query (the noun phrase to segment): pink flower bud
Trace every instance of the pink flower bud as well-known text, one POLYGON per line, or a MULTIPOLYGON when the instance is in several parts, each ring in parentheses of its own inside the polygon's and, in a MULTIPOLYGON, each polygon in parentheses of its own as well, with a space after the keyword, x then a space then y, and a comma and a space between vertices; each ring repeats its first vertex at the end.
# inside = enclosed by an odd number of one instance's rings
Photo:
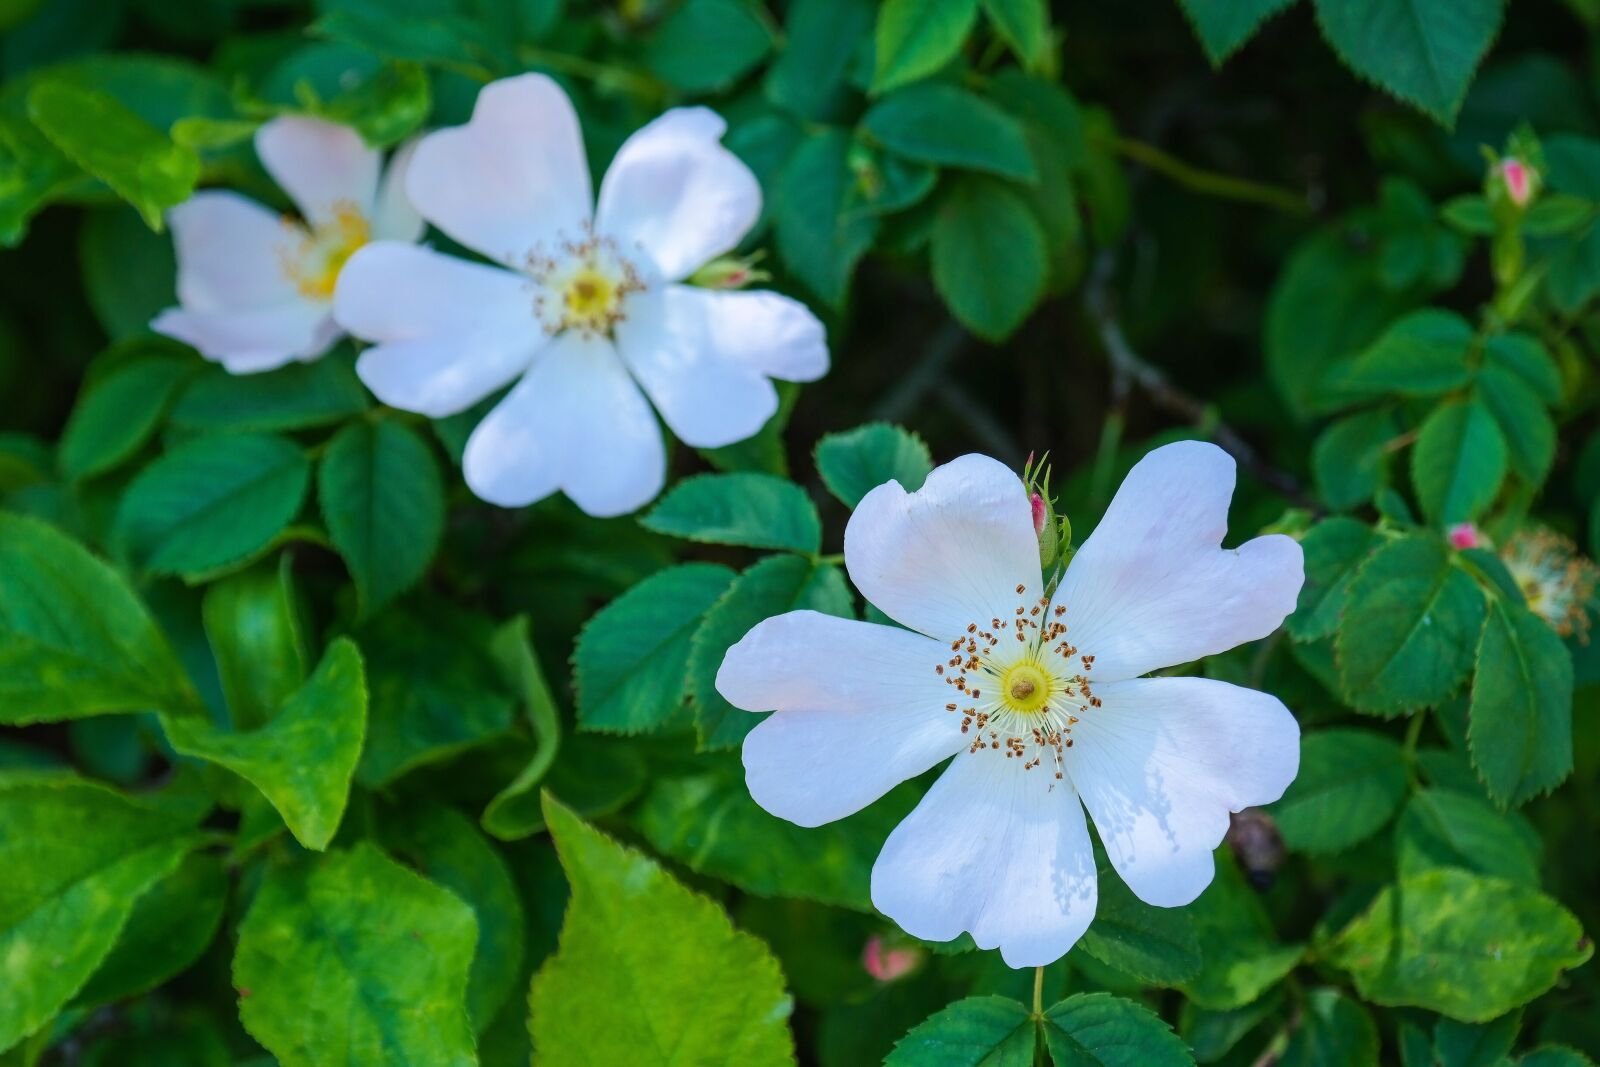
POLYGON ((1030 493, 1030 500, 1033 525, 1037 536, 1042 536, 1048 517, 1048 508, 1042 496, 1038 492, 1030 493))
POLYGON ((1508 157, 1500 163, 1500 171, 1508 195, 1512 202, 1520 207, 1527 205, 1533 195, 1534 175, 1531 169, 1522 161, 1514 157, 1508 157))
POLYGON ((1487 544, 1487 540, 1475 525, 1469 522, 1464 522, 1451 527, 1447 534, 1449 542, 1455 549, 1465 549, 1483 547, 1487 544))
POLYGON ((878 982, 890 982, 905 975, 915 968, 922 958, 921 951, 912 946, 886 947, 883 938, 878 935, 871 935, 864 946, 862 960, 863 968, 878 982))

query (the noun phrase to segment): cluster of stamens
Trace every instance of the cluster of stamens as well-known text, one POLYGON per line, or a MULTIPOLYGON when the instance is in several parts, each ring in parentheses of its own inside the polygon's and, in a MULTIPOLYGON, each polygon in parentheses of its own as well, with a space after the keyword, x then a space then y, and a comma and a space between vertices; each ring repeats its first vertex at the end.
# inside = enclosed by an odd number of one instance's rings
MULTIPOLYGON (((961 732, 972 737, 968 752, 1003 751, 1006 759, 1019 759, 1024 770, 1038 768, 1046 757, 1052 760, 1055 779, 1062 779, 1064 750, 1073 746, 1072 729, 1089 709, 1101 707, 1101 700, 1092 693, 1088 676, 1095 658, 1082 652, 1067 639, 1066 606, 1051 607, 1047 596, 1034 603, 1021 603, 1008 618, 991 617, 986 627, 974 621, 950 644, 951 657, 935 665, 933 670, 961 696, 945 705, 946 712, 961 715, 961 732)), ((1019 583, 1015 592, 1025 594, 1027 588, 1019 583)))
POLYGON ((1587 643, 1589 627, 1587 605, 1600 579, 1600 568, 1581 555, 1572 540, 1543 527, 1531 526, 1517 533, 1501 548, 1500 555, 1508 570, 1522 591, 1530 609, 1542 617, 1561 637, 1576 636, 1581 643, 1587 643))
POLYGON ((535 315, 550 336, 572 329, 590 337, 609 336, 616 325, 626 318, 626 297, 647 287, 636 266, 622 255, 615 241, 586 229, 582 240, 560 242, 553 255, 536 249, 527 256, 525 270, 535 281, 533 301, 535 315))
POLYGON ((278 249, 282 270, 304 297, 316 300, 328 300, 332 298, 339 274, 350 257, 371 239, 370 224, 357 205, 347 200, 340 200, 333 205, 330 219, 310 227, 295 218, 285 217, 283 221, 291 239, 278 249))

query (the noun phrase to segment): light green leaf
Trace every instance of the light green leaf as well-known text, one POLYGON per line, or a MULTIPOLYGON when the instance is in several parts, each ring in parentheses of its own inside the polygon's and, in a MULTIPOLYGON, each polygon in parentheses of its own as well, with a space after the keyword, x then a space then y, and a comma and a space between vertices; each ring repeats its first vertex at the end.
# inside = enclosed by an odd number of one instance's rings
POLYGON ((325 849, 337 830, 346 805, 365 729, 367 697, 360 654, 353 643, 342 637, 331 643, 313 676, 287 699, 269 724, 248 733, 223 733, 198 717, 167 717, 162 721, 168 740, 177 751, 224 766, 252 783, 267 797, 301 845, 314 850, 325 849))
POLYGON ((674 1060, 685 1063, 750 1067, 793 1064, 794 1051, 786 1021, 793 1007, 777 963, 758 940, 734 928, 717 904, 683 887, 649 858, 598 833, 557 801, 545 799, 545 814, 572 891, 557 951, 533 979, 530 1027, 538 1060, 545 1067, 588 1067, 592 1064, 674 1060))
POLYGON ((1395 96, 1420 108, 1446 127, 1453 125, 1474 72, 1499 30, 1502 12, 1502 0, 1316 0, 1317 19, 1328 43, 1357 74, 1395 96))
POLYGON ((1394 413, 1386 408, 1375 408, 1341 418, 1330 425, 1318 437, 1312 450, 1312 469, 1319 494, 1330 509, 1338 511, 1350 510, 1370 502, 1377 491, 1388 482, 1387 461, 1390 443, 1400 436, 1394 413))
POLYGON ((1291 4, 1295 0, 1179 0, 1213 67, 1218 67, 1253 36, 1265 21, 1291 4))
POLYGON ((1379 1039, 1377 1028, 1370 1016, 1360 1004, 1334 988, 1319 988, 1308 991, 1299 1026, 1295 1028, 1280 1062, 1284 1067, 1378 1067, 1379 1039))
POLYGON ((652 531, 702 542, 813 553, 820 550, 821 526, 816 509, 803 488, 784 479, 760 473, 742 472, 698 475, 679 482, 639 522, 652 531))
POLYGON ((1338 728, 1315 731, 1302 738, 1300 771, 1281 799, 1269 807, 1286 845, 1293 850, 1315 854, 1339 852, 1374 834, 1392 818, 1407 790, 1407 769, 1400 745, 1386 736, 1365 730, 1338 728))
POLYGON ((300 446, 284 438, 257 434, 239 434, 221 438, 200 438, 176 448, 144 469, 129 487, 116 516, 116 537, 136 565, 151 572, 198 575, 240 562, 267 547, 300 510, 310 478, 311 464, 300 446))
POLYGON ((815 563, 796 556, 774 555, 760 561, 739 576, 706 615, 690 642, 689 683, 697 732, 703 750, 737 747, 761 717, 733 706, 716 691, 715 679, 726 651, 760 621, 788 611, 808 609, 842 617, 852 616, 852 597, 837 566, 815 563))
POLYGON ((235 375, 216 365, 197 377, 180 397, 171 414, 172 422, 180 428, 201 431, 282 431, 297 430, 339 422, 367 410, 371 403, 348 358, 336 352, 309 363, 294 363, 263 374, 235 375))
POLYGON ((579 634, 573 658, 578 720, 586 729, 625 733, 647 732, 665 726, 684 709, 691 639, 703 617, 734 580, 733 570, 714 563, 687 563, 661 571, 640 582, 595 614, 579 634))
POLYGON ((1572 772, 1572 716, 1573 669, 1571 657, 1560 638, 1541 617, 1526 608, 1498 598, 1490 608, 1477 648, 1477 671, 1472 685, 1468 740, 1473 763, 1494 801, 1503 807, 1519 805, 1557 786, 1572 772))
POLYGON ((1456 313, 1431 308, 1414 311, 1395 322, 1350 362, 1337 366, 1330 374, 1330 385, 1352 399, 1376 399, 1394 395, 1417 397, 1436 396, 1466 385, 1472 375, 1469 360, 1476 334, 1470 323, 1456 313))
POLYGON ((0 722, 14 725, 81 717, 108 712, 197 709, 199 701, 165 639, 121 575, 78 544, 39 520, 0 513, 0 634, 0 722))
POLYGON ((976 22, 979 0, 887 0, 880 6, 876 28, 876 64, 872 92, 881 93, 934 73, 956 56, 976 22))
POLYGON ((1336 517, 1319 523, 1301 538, 1305 578, 1295 612, 1286 621, 1286 628, 1294 641, 1311 641, 1330 636, 1335 632, 1348 599, 1349 587, 1361 564, 1381 539, 1369 526, 1352 519, 1336 517))
POLYGON ((97 177, 138 210, 151 230, 161 230, 163 212, 189 198, 201 173, 197 154, 176 144, 109 93, 52 78, 35 84, 28 94, 28 112, 31 119, 53 144, 91 175, 97 177))
POLYGON ((334 544, 347 563, 357 588, 363 613, 368 615, 413 585, 423 575, 438 549, 444 529, 444 488, 437 460, 427 443, 412 430, 394 421, 355 421, 338 433, 329 444, 318 473, 318 500, 334 544))
POLYGON ((457 896, 391 860, 365 842, 352 849, 270 872, 240 927, 233 965, 233 983, 241 992, 239 1015, 245 1029, 286 1067, 474 1067, 478 1064, 464 1000, 478 931, 472 909, 457 896))
POLYGON ((0 867, 7 873, 0 881, 0 985, 7 993, 0 1001, 0 1051, 8 1049, 49 1021, 85 984, 106 959, 139 899, 152 885, 169 874, 203 839, 192 831, 190 821, 107 788, 62 774, 42 776, 0 776, 0 867))
POLYGON ((1493 502, 1507 470, 1508 452, 1506 440, 1486 405, 1474 400, 1453 400, 1440 404, 1424 422, 1411 455, 1412 477, 1423 512, 1433 523, 1443 526, 1474 519, 1493 502))
POLYGON ((1103 992, 1076 994, 1046 1010, 1042 1026, 1046 1042, 1056 1067, 1181 1067, 1195 1063, 1189 1049, 1160 1017, 1141 1004, 1103 992))
POLYGON ((194 370, 193 360, 156 344, 116 364, 84 389, 63 431, 60 449, 60 468, 69 479, 80 480, 107 472, 128 459, 154 435, 174 396, 194 370))
POLYGON ((1085 954, 1148 985, 1174 986, 1195 978, 1202 965, 1202 952, 1192 921, 1185 910, 1158 908, 1139 900, 1109 865, 1102 865, 1099 872, 1099 898, 1094 919, 1079 944, 1085 954))
POLYGON ((916 492, 934 465, 927 446, 915 433, 887 423, 870 423, 852 430, 826 435, 818 441, 814 451, 814 460, 818 473, 829 490, 848 507, 854 509, 870 490, 891 480, 899 482, 907 492, 916 492))
POLYGON ((1051 46, 1048 4, 1043 0, 983 0, 983 10, 996 30, 1028 70, 1036 70, 1047 65, 1049 50, 1051 46))
POLYGON ((994 179, 967 177, 952 184, 942 199, 934 221, 931 242, 932 273, 935 286, 958 320, 975 334, 989 341, 1001 341, 1023 323, 1043 294, 1049 267, 1046 241, 1039 223, 1016 190, 994 179))
POLYGON ((1035 1023, 1027 1009, 1017 1001, 1002 996, 974 996, 952 1003, 929 1017, 897 1041, 893 1050, 884 1061, 884 1067, 1033 1067, 1036 1036, 1035 1023))
POLYGON ((1227 849, 1216 854, 1216 874, 1211 884, 1188 909, 1200 944, 1203 966, 1200 974, 1180 987, 1193 1003, 1204 1008, 1221 1011, 1232 1010, 1251 1003, 1293 970, 1305 954, 1303 946, 1281 944, 1257 894, 1246 883, 1227 849))
POLYGON ((1379 1005, 1423 1007, 1465 1022, 1486 1022, 1539 996, 1553 986, 1562 971, 1586 962, 1594 951, 1576 919, 1557 902, 1529 887, 1456 869, 1436 869, 1413 876, 1385 888, 1368 908, 1329 943, 1322 953, 1327 961, 1350 972, 1363 999, 1379 1005))
POLYGON ((1367 557, 1349 586, 1348 599, 1335 641, 1338 672, 1345 698, 1359 710, 1390 716, 1439 703, 1452 694, 1472 666, 1474 644, 1485 613, 1485 597, 1472 578, 1453 565, 1441 538, 1420 532, 1390 540, 1367 557))
POLYGON ((1397 871, 1402 879, 1439 867, 1456 867, 1538 888, 1539 882, 1539 840, 1536 834, 1520 832, 1510 818, 1476 797, 1450 788, 1429 788, 1414 794, 1394 828, 1397 871))
POLYGON ((881 98, 862 118, 861 131, 889 151, 913 160, 935 166, 978 171, 1025 182, 1036 181, 1037 173, 1021 125, 1007 113, 980 96, 958 86, 941 82, 930 82, 902 88, 881 98))
POLYGON ((234 728, 247 731, 266 724, 286 699, 305 681, 310 665, 297 614, 290 557, 286 554, 275 565, 265 564, 229 576, 207 586, 202 603, 202 619, 234 728))

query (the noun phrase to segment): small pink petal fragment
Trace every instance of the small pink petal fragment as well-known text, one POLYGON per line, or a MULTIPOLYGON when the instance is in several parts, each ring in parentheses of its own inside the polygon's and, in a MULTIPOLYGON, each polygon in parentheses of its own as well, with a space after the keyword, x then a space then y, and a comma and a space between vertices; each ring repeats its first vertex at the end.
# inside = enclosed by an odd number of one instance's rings
POLYGON ((1505 160, 1499 165, 1509 198, 1518 206, 1526 206, 1531 198, 1533 189, 1533 176, 1529 167, 1519 159, 1512 157, 1505 160))
POLYGON ((1482 547, 1487 546, 1487 540, 1479 529, 1473 523, 1465 522, 1451 527, 1447 534, 1450 545, 1458 550, 1482 547))
POLYGON ((921 960, 923 954, 917 948, 908 946, 896 947, 887 947, 882 936, 872 935, 865 944, 862 959, 864 969, 877 981, 887 983, 906 975, 916 967, 921 960))

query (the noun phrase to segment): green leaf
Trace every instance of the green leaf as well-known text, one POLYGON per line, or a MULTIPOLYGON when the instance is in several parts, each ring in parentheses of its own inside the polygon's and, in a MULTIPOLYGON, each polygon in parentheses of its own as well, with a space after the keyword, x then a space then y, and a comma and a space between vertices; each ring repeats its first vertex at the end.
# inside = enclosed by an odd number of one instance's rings
POLYGON ((1036 1036, 1035 1023, 1026 1007, 1014 1000, 998 996, 973 996, 950 1004, 919 1024, 896 1042, 894 1049, 884 1061, 885 1067, 1033 1067, 1036 1036))
POLYGON ((1540 1047, 1522 1056, 1516 1061, 1517 1067, 1594 1067, 1594 1061, 1587 1056, 1568 1047, 1555 1045, 1541 1045, 1540 1047))
MULTIPOLYGON (((783 261, 805 285, 836 310, 844 305, 851 276, 859 259, 869 249, 878 230, 878 219, 866 213, 846 213, 844 209, 853 178, 847 162, 851 144, 848 132, 830 127, 808 137, 799 145, 779 178, 775 210, 777 245, 783 261)), ((910 0, 910 6, 920 7, 923 0, 910 0)))
POLYGON ((286 438, 256 434, 236 434, 222 439, 201 437, 176 448, 145 468, 130 486, 119 508, 115 526, 117 539, 138 567, 152 572, 198 575, 241 562, 269 546, 277 534, 299 513, 309 482, 312 467, 302 448, 286 438))
POLYGON ((350 850, 270 872, 239 929, 232 979, 241 993, 239 1015, 245 1029, 285 1067, 319 1067, 331 1060, 353 1067, 472 1067, 478 1064, 464 1000, 478 931, 472 909, 455 895, 391 860, 365 842, 350 850))
POLYGON ((269 724, 248 733, 223 733, 198 717, 167 717, 162 721, 168 740, 178 752, 222 765, 252 783, 271 802, 297 840, 308 849, 324 850, 336 832, 344 812, 365 729, 367 697, 360 653, 347 637, 332 641, 313 676, 287 699, 269 724))
POLYGON ((371 613, 417 582, 436 554, 444 531, 444 489, 438 463, 428 444, 412 430, 394 421, 355 421, 331 440, 318 472, 318 498, 331 538, 351 571, 365 615, 371 613))
POLYGON ((932 273, 935 286, 959 322, 987 341, 1001 341, 1019 327, 1042 297, 1049 267, 1045 237, 1036 218, 1016 191, 997 180, 968 177, 953 183, 942 199, 934 221, 931 242, 932 273))
POLYGON ((1295 0, 1179 0, 1213 67, 1218 67, 1253 36, 1267 19, 1289 6, 1295 0))
POLYGON ((1477 797, 1448 788, 1429 788, 1414 794, 1394 828, 1397 871, 1402 879, 1440 867, 1460 868, 1537 888, 1539 883, 1539 838, 1532 833, 1519 833, 1510 819, 1477 797))
POLYGON ((473 910, 479 935, 467 985, 466 1000, 476 1031, 484 1030, 521 980, 525 936, 523 911, 510 867, 470 820, 454 809, 428 802, 412 803, 390 809, 381 829, 384 847, 407 862, 431 882, 455 894, 473 910))
POLYGON ((688 0, 671 13, 642 49, 645 67, 678 90, 689 93, 710 93, 728 88, 760 63, 772 46, 772 38, 756 4, 733 0, 688 0))
POLYGON ((84 717, 102 713, 159 709, 174 710, 198 707, 199 701, 160 630, 121 576, 78 544, 39 520, 0 513, 0 634, 0 721, 10 725, 84 717))
POLYGON ((1490 364, 1480 372, 1474 396, 1492 416, 1506 445, 1511 470, 1532 485, 1542 485, 1555 459, 1557 431, 1554 421, 1534 388, 1516 372, 1490 364))
POLYGON ((28 94, 28 115, 49 140, 83 169, 106 183, 114 192, 138 209, 151 230, 161 230, 163 212, 189 198, 201 173, 197 154, 176 144, 109 93, 54 79, 36 83, 28 94))
POLYGON ((1176 1067, 1195 1063, 1187 1046, 1160 1017, 1141 1004, 1106 993, 1079 993, 1046 1009, 1042 1026, 1048 1049, 1056 1067, 1176 1067))
POLYGON ((927 446, 915 433, 887 423, 870 423, 851 430, 825 435, 815 445, 814 460, 818 473, 829 490, 849 508, 854 509, 870 490, 891 480, 896 481, 909 493, 918 490, 934 465, 927 446))
POLYGON ((530 995, 530 1027, 540 1063, 546 1067, 667 1060, 698 1064, 749 1067, 793 1064, 794 1052, 786 1021, 793 1007, 777 963, 760 941, 735 929, 717 904, 683 887, 649 858, 598 833, 556 800, 545 799, 545 816, 572 890, 557 950, 535 977, 530 995))
POLYGON ((193 359, 161 350, 166 346, 151 345, 149 354, 138 354, 115 364, 109 371, 84 389, 63 431, 60 449, 61 472, 71 479, 81 480, 112 470, 135 454, 154 434, 178 390, 193 371, 193 359))
POLYGON ((0 882, 0 959, 3 963, 5 997, 0 999, 0 1052, 42 1027, 81 989, 108 956, 142 893, 171 873, 202 838, 191 831, 190 821, 101 786, 65 775, 0 777, 0 863, 7 875, 0 882))
POLYGON ((1180 987, 1188 998, 1200 1007, 1224 1012, 1250 1004, 1294 969, 1304 955, 1304 946, 1280 943, 1257 893, 1248 886, 1227 849, 1216 854, 1216 874, 1211 884, 1188 909, 1200 944, 1203 966, 1200 974, 1180 987))
POLYGON ((703 750, 737 747, 761 717, 730 705, 715 689, 715 679, 726 651, 762 619, 793 610, 811 609, 842 617, 852 617, 852 598, 837 567, 789 555, 776 555, 765 558, 742 573, 708 612, 690 642, 689 681, 697 733, 703 750))
POLYGON ((872 92, 881 93, 931 74, 955 58, 976 22, 979 0, 887 0, 880 8, 875 32, 876 58, 872 92))
POLYGON ((1471 577, 1453 565, 1443 542, 1434 535, 1419 533, 1393 539, 1369 555, 1350 584, 1347 603, 1335 641, 1337 667, 1344 696, 1358 710, 1390 716, 1418 708, 1435 706, 1453 693, 1472 666, 1474 643, 1485 613, 1485 597, 1471 577))
POLYGON ((1361 564, 1380 540, 1379 535, 1365 524, 1352 519, 1337 517, 1320 522, 1301 538, 1305 578, 1295 612, 1285 621, 1286 630, 1295 641, 1313 641, 1334 635, 1348 600, 1349 588, 1361 564))
POLYGON ((1482 1025, 1466 1024, 1447 1018, 1439 1019, 1435 1027, 1434 1046, 1443 1067, 1499 1067, 1511 1051, 1521 1025, 1521 1012, 1511 1012, 1492 1022, 1482 1025))
POLYGON ((1474 519, 1493 502, 1507 470, 1508 452, 1506 441, 1488 407, 1475 400, 1450 400, 1438 406, 1423 423, 1411 457, 1412 477, 1423 512, 1435 524, 1445 526, 1474 519))
POLYGON ((819 828, 802 828, 767 813, 752 800, 737 764, 689 776, 657 779, 636 809, 636 824, 655 850, 697 872, 728 882, 755 895, 807 899, 868 912, 873 911, 869 895, 870 870, 887 836, 912 809, 919 798, 916 788, 902 784, 857 814, 819 828))
POLYGON ((1025 182, 1037 181, 1037 173, 1021 125, 1003 110, 974 93, 949 83, 931 82, 902 88, 879 99, 861 120, 862 131, 892 153, 929 165, 977 171, 1025 182))
POLYGON ((550 770, 561 747, 562 732, 559 711, 532 646, 527 616, 519 616, 497 630, 489 650, 509 688, 521 694, 534 738, 534 750, 529 760, 515 779, 491 798, 479 820, 486 831, 503 840, 515 840, 529 835, 544 824, 534 789, 550 770))
POLYGON ((1572 715, 1573 669, 1571 657, 1559 636, 1541 618, 1528 609, 1497 598, 1490 609, 1477 647, 1477 670, 1472 687, 1468 739, 1474 765, 1494 801, 1502 807, 1519 805, 1554 788, 1572 772, 1572 715))
POLYGON ((1502 0, 1316 0, 1317 17, 1325 39, 1354 72, 1400 99, 1419 107, 1447 128, 1453 125, 1476 67, 1499 31, 1502 0))
POLYGON ((1293 1031, 1280 1063, 1285 1067, 1379 1067, 1379 1031, 1371 1017, 1360 1004, 1333 988, 1319 988, 1308 991, 1300 1024, 1293 1031))
POLYGON ((1395 395, 1419 398, 1440 395, 1468 384, 1472 375, 1469 360, 1475 336, 1472 326, 1458 314, 1436 309, 1424 309, 1410 313, 1387 328, 1382 335, 1348 363, 1338 366, 1330 375, 1330 384, 1342 393, 1356 399, 1377 399, 1395 395))
POLYGON ((1560 369, 1550 354, 1536 338, 1521 333, 1494 334, 1484 343, 1485 369, 1500 369, 1516 374, 1545 404, 1553 406, 1561 402, 1563 394, 1563 382, 1560 369))
POLYGON ((275 566, 263 565, 231 575, 207 587, 202 604, 202 619, 233 725, 245 731, 266 724, 286 699, 305 681, 310 665, 297 614, 290 558, 286 553, 275 566))
POLYGON ((639 522, 648 530, 701 542, 778 549, 813 554, 821 549, 821 524, 816 509, 804 489, 785 479, 759 473, 741 472, 698 475, 679 482, 639 522))
POLYGON ((1047 64, 1050 46, 1049 11, 1046 0, 983 0, 983 10, 996 30, 1028 70, 1036 70, 1047 64))
POLYGON ((1531 888, 1454 869, 1436 869, 1413 876, 1385 888, 1368 908, 1329 943, 1322 954, 1327 961, 1350 972, 1363 999, 1382 1006, 1419 1006, 1467 1022, 1486 1022, 1537 997, 1552 987, 1562 971, 1583 964, 1594 951, 1575 918, 1557 902, 1531 888))
POLYGON ((734 571, 718 564, 687 563, 659 572, 638 583, 593 616, 579 634, 573 658, 578 720, 585 729, 625 733, 648 732, 665 726, 684 709, 691 640, 703 617, 734 580, 734 571))
POLYGON ((1148 985, 1175 986, 1194 978, 1202 966, 1201 948, 1190 917, 1183 909, 1157 908, 1140 901, 1109 866, 1102 865, 1099 874, 1099 899, 1092 924, 1079 943, 1085 954, 1148 985))
POLYGON ((1334 728, 1313 732, 1302 738, 1300 770, 1282 798, 1269 807, 1287 847, 1312 854, 1340 852, 1368 837, 1389 822, 1407 792, 1407 768, 1400 744, 1387 737, 1367 730, 1334 728))
POLYGON ((786 8, 784 49, 773 63, 765 81, 765 94, 771 101, 803 118, 821 122, 845 120, 854 93, 848 83, 857 46, 873 31, 875 6, 867 0, 797 0, 786 8))
POLYGON ((159 312, 177 303, 175 291, 176 260, 172 239, 147 228, 136 210, 121 205, 87 212, 79 237, 79 251, 85 295, 108 336, 116 340, 140 337, 148 332, 150 322, 159 312))
POLYGON ((351 360, 335 353, 309 363, 294 363, 267 373, 236 376, 217 366, 198 377, 183 393, 172 411, 171 420, 179 428, 201 431, 280 431, 297 430, 339 422, 361 413, 371 405, 367 394, 356 375, 351 360))
POLYGON ((1387 460, 1390 443, 1400 436, 1394 415, 1388 408, 1376 408, 1344 417, 1334 422, 1318 436, 1312 451, 1312 469, 1318 492, 1329 508, 1338 511, 1349 510, 1370 502, 1378 490, 1388 482, 1387 460))

